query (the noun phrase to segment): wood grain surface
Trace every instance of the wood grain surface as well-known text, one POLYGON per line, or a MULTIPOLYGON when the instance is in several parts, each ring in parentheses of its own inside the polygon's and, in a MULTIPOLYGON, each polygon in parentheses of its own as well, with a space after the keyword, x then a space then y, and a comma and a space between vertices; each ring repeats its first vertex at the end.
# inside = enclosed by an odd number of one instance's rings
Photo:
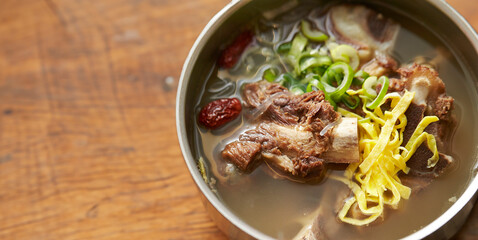
MULTIPOLYGON (((175 98, 177 85, 182 65, 195 39, 211 17, 230 1, 223 0, 0 0, 0 239, 213 239, 225 239, 205 211, 195 185, 187 172, 177 141, 175 125, 175 98)), ((471 22, 478 29, 478 5, 476 0, 448 0, 451 4, 471 22)), ((478 239, 478 206, 457 239, 478 239)))

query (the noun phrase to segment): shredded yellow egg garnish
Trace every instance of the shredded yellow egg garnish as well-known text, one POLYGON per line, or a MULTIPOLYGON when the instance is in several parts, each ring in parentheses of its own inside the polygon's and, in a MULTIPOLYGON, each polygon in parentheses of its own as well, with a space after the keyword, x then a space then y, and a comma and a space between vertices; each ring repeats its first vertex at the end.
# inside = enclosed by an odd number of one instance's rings
POLYGON ((438 121, 437 116, 426 116, 421 121, 405 146, 401 146, 403 141, 403 132, 407 124, 405 113, 413 99, 415 93, 406 91, 403 96, 396 94, 387 94, 380 105, 391 99, 391 110, 383 112, 379 106, 373 112, 363 107, 366 117, 361 117, 344 109, 337 110, 345 117, 355 117, 359 119, 359 146, 361 161, 348 166, 343 177, 331 176, 331 177, 344 183, 352 190, 353 196, 348 199, 338 214, 340 221, 359 226, 366 225, 376 220, 383 213, 385 204, 397 209, 400 199, 409 199, 412 189, 402 184, 397 174, 401 171, 406 174, 410 171, 406 163, 419 147, 426 139, 428 148, 433 152, 433 156, 428 160, 428 167, 434 167, 439 158, 435 139, 433 135, 423 131, 430 123, 438 121), (349 212, 356 202, 362 216, 355 216, 349 212))

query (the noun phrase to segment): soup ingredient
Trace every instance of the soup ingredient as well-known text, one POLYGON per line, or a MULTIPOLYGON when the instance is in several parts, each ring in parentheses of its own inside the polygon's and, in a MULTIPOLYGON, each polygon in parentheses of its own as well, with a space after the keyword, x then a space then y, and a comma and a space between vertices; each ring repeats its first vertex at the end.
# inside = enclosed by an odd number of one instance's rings
POLYGON ((385 17, 380 13, 361 5, 344 4, 332 7, 329 12, 328 17, 328 29, 337 40, 352 46, 356 49, 361 63, 361 69, 373 76, 380 76, 394 72, 397 67, 396 61, 388 55, 394 46, 400 29, 399 25, 389 18, 385 17))
POLYGON ((291 93, 298 94, 319 90, 323 91, 326 100, 335 108, 337 103, 345 101, 358 103, 357 99, 343 99, 345 93, 352 83, 354 78, 354 70, 350 65, 342 60, 348 60, 357 67, 359 63, 357 58, 350 56, 357 52, 351 46, 343 45, 336 47, 337 51, 331 51, 336 56, 333 64, 331 57, 323 53, 319 53, 315 50, 310 50, 310 46, 307 39, 303 35, 299 33, 294 38, 291 43, 291 48, 286 54, 284 59, 288 60, 294 68, 294 71, 285 73, 278 78, 271 76, 269 69, 265 71, 263 78, 269 81, 275 81, 290 89, 291 93))
POLYGON ((360 135, 360 150, 363 155, 363 161, 359 164, 350 164, 345 173, 345 178, 336 178, 349 186, 355 195, 347 200, 338 215, 340 220, 358 226, 369 224, 382 215, 385 204, 397 209, 401 198, 408 199, 411 193, 411 189, 401 183, 398 173, 401 171, 406 174, 410 171, 406 163, 415 152, 418 146, 425 142, 429 150, 433 153, 431 157, 427 159, 427 167, 431 168, 435 166, 439 158, 435 137, 431 134, 423 131, 430 124, 439 120, 437 116, 427 116, 420 121, 405 146, 402 148, 404 127, 408 125, 405 113, 412 101, 415 93, 406 91, 403 96, 390 94, 387 98, 391 100, 391 110, 384 113, 378 107, 373 113, 366 111, 366 117, 371 118, 369 122, 358 123, 361 128, 360 135), (349 212, 355 203, 361 212, 359 216, 350 216, 349 212))
POLYGON ((252 31, 247 30, 243 32, 227 47, 223 51, 219 59, 218 63, 220 67, 225 68, 232 68, 237 62, 248 45, 250 45, 253 40, 254 35, 252 31))
POLYGON ((290 56, 293 60, 291 61, 294 61, 299 62, 301 55, 308 43, 308 39, 301 34, 299 32, 294 38, 291 44, 291 47, 289 51, 289 58, 290 56))
POLYGON ((251 171, 260 164, 260 160, 261 144, 260 142, 250 141, 236 141, 231 143, 226 146, 222 152, 222 158, 226 159, 232 163, 243 172, 249 172, 251 171))
MULTIPOLYGON (((336 109, 338 104, 343 103, 349 108, 354 109, 360 105, 360 99, 356 96, 349 96, 346 92, 354 83, 361 87, 365 78, 366 71, 360 70, 355 78, 355 71, 361 67, 380 74, 395 70, 396 62, 385 54, 388 48, 379 48, 377 44, 374 48, 367 47, 367 51, 371 52, 375 58, 367 64, 368 58, 363 59, 359 56, 364 47, 369 45, 370 39, 354 38, 355 41, 339 44, 331 40, 321 44, 326 37, 316 38, 312 35, 328 36, 318 30, 312 29, 310 20, 302 20, 300 25, 301 31, 295 34, 292 41, 283 43, 273 50, 275 54, 271 55, 274 60, 270 61, 271 66, 263 72, 263 79, 272 82, 277 82, 288 88, 294 94, 300 94, 317 90, 324 91, 325 99, 336 109)), ((388 78, 380 75, 375 76, 381 76, 380 81, 383 90, 377 95, 368 94, 370 109, 376 108, 387 91, 388 78)), ((374 17, 377 13, 361 6, 350 5, 332 7, 340 9, 344 8, 348 11, 365 13, 374 17)), ((395 35, 391 38, 374 40, 387 42, 390 47, 395 40, 395 35)), ((385 32, 385 29, 380 29, 380 33, 385 32)), ((375 94, 375 89, 368 89, 375 94)), ((395 26, 394 22, 389 23, 395 26)), ((342 22, 336 25, 341 26, 342 22)), ((335 10, 339 12, 343 10, 335 10)))
MULTIPOLYGON (((339 214, 339 218, 343 221, 355 225, 365 225, 371 223, 382 214, 384 204, 396 209, 401 198, 408 199, 412 190, 401 183, 399 176, 409 173, 411 168, 414 175, 423 176, 427 175, 436 177, 453 162, 453 158, 438 152, 444 150, 444 137, 451 132, 452 123, 450 112, 453 106, 453 98, 446 95, 445 86, 435 70, 416 64, 397 70, 402 76, 400 84, 394 83, 391 90, 397 92, 405 92, 398 103, 393 101, 384 105, 385 101, 381 100, 382 107, 376 108, 373 113, 363 108, 367 121, 359 121, 360 131, 360 145, 363 161, 359 164, 350 164, 345 173, 346 179, 339 179, 348 185, 354 193, 354 197, 348 199, 339 214), (361 214, 357 217, 348 213, 355 206, 360 210, 361 214), (408 96, 407 106, 402 106, 400 113, 394 113, 401 103, 408 96), (385 197, 385 192, 390 192, 392 197, 385 197), (412 91, 415 97, 411 98, 408 90, 412 91), (391 125, 395 125, 395 131, 391 125)), ((363 91, 367 94, 373 94, 370 90, 374 88, 379 81, 374 78, 370 77, 364 82, 363 91)), ((388 84, 382 81, 381 94, 388 84)), ((408 182, 415 181, 412 176, 408 182)), ((390 95, 386 95, 390 98, 397 98, 390 95)), ((431 182, 426 180, 425 185, 431 182)))
POLYGON ((354 133, 358 132, 358 123, 357 118, 351 117, 353 118, 342 117, 341 122, 334 126, 332 133, 333 139, 331 144, 328 150, 324 153, 322 157, 326 162, 333 163, 351 163, 356 162, 360 159, 357 142, 358 142, 358 135, 354 133))
MULTIPOLYGON (((404 144, 403 137, 404 128, 408 125, 405 113, 413 103, 415 93, 406 91, 403 96, 396 93, 388 94, 382 102, 380 107, 376 108, 373 112, 367 111, 364 106, 365 118, 341 109, 341 114, 359 117, 359 143, 361 155, 363 160, 359 163, 353 163, 348 166, 342 178, 331 174, 330 178, 338 180, 346 184, 353 192, 353 196, 346 199, 342 207, 338 212, 338 217, 341 221, 358 226, 370 224, 383 214, 385 204, 397 209, 401 198, 408 199, 412 191, 405 183, 411 183, 409 178, 402 183, 399 173, 408 173, 410 169, 407 165, 408 159, 413 156, 417 148, 425 141, 427 146, 433 154, 427 161, 427 166, 431 168, 435 166, 438 155, 435 139, 433 135, 423 131, 428 125, 439 120, 437 116, 425 116, 414 129, 412 136, 404 144), (389 111, 382 112, 382 107, 389 108, 389 111)), ((326 236, 323 227, 325 214, 331 212, 319 207, 316 213, 316 218, 299 232, 295 239, 316 239, 326 236)), ((430 181, 422 181, 421 185, 426 186, 430 181)))
POLYGON ((222 157, 234 164, 243 171, 250 171, 252 166, 258 165, 261 160, 265 160, 267 164, 285 174, 293 177, 302 178, 320 177, 323 173, 325 168, 324 164, 331 162, 358 162, 357 127, 356 119, 341 120, 339 115, 325 99, 323 92, 316 91, 299 95, 292 95, 283 87, 278 84, 262 81, 262 82, 247 84, 244 88, 244 98, 246 105, 251 107, 258 123, 256 127, 241 134, 238 140, 228 144, 222 152, 222 157), (327 158, 327 151, 341 152, 341 154, 330 153, 331 157, 327 158))
POLYGON ((322 77, 321 82, 324 88, 325 93, 330 96, 331 99, 337 101, 337 99, 341 99, 342 95, 348 90, 352 83, 354 74, 353 69, 347 64, 343 62, 336 62, 330 66, 322 77), (335 81, 338 87, 334 87, 333 84, 335 81), (340 77, 341 74, 344 77, 340 77))
POLYGON ((200 124, 209 129, 216 129, 233 120, 238 117, 242 109, 242 106, 240 100, 236 98, 222 98, 224 99, 219 99, 211 102, 206 105, 202 109, 199 114, 198 121, 200 124))
POLYGON ((401 74, 405 89, 416 92, 416 96, 412 102, 418 105, 427 105, 428 107, 427 112, 426 110, 427 115, 435 115, 443 120, 450 121, 448 112, 452 109, 453 103, 453 98, 449 96, 446 96, 446 91, 444 83, 439 77, 436 71, 428 67, 416 64, 412 64, 411 66, 399 69, 398 72, 401 74))
POLYGON ((269 81, 269 82, 273 82, 277 77, 277 72, 273 69, 275 68, 270 68, 266 70, 263 75, 263 79, 269 81))
POLYGON ((322 32, 318 30, 312 28, 311 24, 307 21, 306 20, 302 20, 301 25, 301 29, 303 34, 309 39, 313 41, 319 42, 326 41, 328 38, 328 36, 322 32))
MULTIPOLYGON (((381 216, 386 204, 396 209, 401 198, 407 199, 412 191, 420 191, 431 183, 431 178, 439 176, 454 162, 453 158, 439 151, 446 151, 445 144, 454 127, 454 119, 450 112, 453 108, 454 99, 446 95, 444 83, 438 76, 436 71, 428 67, 415 64, 397 70, 401 75, 401 79, 390 78, 390 86, 388 90, 393 92, 385 96, 377 108, 372 112, 363 107, 364 117, 341 108, 337 110, 344 116, 359 118, 359 145, 363 162, 350 164, 345 173, 345 177, 330 176, 345 183, 354 192, 353 196, 347 199, 337 215, 342 221, 359 226, 369 224, 381 216), (404 107, 399 105, 408 95, 406 111, 402 111, 404 107), (392 118, 398 106, 401 110, 398 117, 392 118), (419 90, 423 85, 428 87, 419 90), (414 93, 416 97, 410 98, 414 93)), ((312 236, 323 236, 314 225, 324 216, 317 216, 315 220, 304 228, 298 237, 305 236, 307 240, 312 236)), ((352 95, 364 90, 356 91, 349 91, 352 95)), ((372 85, 379 86, 374 80, 372 85)))
POLYGON ((374 57, 378 53, 386 53, 393 48, 400 26, 390 19, 385 17, 381 14, 366 7, 361 5, 355 5, 345 4, 332 7, 329 12, 328 19, 329 17, 329 24, 328 28, 339 41, 347 43, 354 46, 358 49, 359 55, 362 61, 367 61, 374 57))
POLYGON ((405 142, 412 137, 414 130, 422 119, 427 116, 437 116, 438 120, 427 127, 425 131, 435 136, 437 148, 440 152, 438 162, 434 168, 429 168, 426 160, 433 154, 423 144, 419 146, 415 153, 407 163, 411 170, 409 174, 425 177, 437 177, 454 161, 452 157, 442 153, 449 151, 449 140, 456 124, 455 119, 451 113, 454 103, 454 99, 446 94, 444 82, 439 77, 436 71, 428 67, 416 64, 413 64, 407 67, 401 68, 397 71, 401 74, 401 79, 393 82, 400 81, 400 84, 393 84, 392 91, 403 91, 403 89, 410 91, 414 91, 416 95, 406 114, 408 122, 403 134, 405 142))
POLYGON ((413 99, 414 93, 406 92, 403 97, 390 95, 387 97, 393 99, 391 104, 392 110, 384 113, 378 108, 373 112, 366 112, 366 117, 371 118, 370 122, 363 122, 358 124, 361 128, 359 142, 363 160, 360 164, 352 164, 346 169, 345 178, 336 178, 346 183, 353 192, 354 196, 348 199, 339 213, 338 216, 341 221, 354 225, 360 226, 368 224, 376 220, 383 213, 384 205, 389 205, 393 208, 397 208, 401 198, 408 199, 411 192, 410 188, 403 185, 398 177, 397 173, 401 171, 408 174, 408 168, 406 162, 414 152, 417 144, 421 144, 425 138, 428 139, 428 147, 434 151, 434 159, 438 157, 433 135, 425 133, 423 133, 424 126, 437 119, 430 117, 421 122, 422 127, 415 130, 415 136, 421 136, 420 139, 416 138, 412 138, 404 149, 400 147, 403 137, 403 129, 406 125, 406 118, 404 114, 413 99), (350 216, 349 211, 356 203, 361 213, 360 217, 354 216, 350 216))
POLYGON ((334 62, 341 61, 350 64, 351 68, 355 71, 358 67, 360 63, 360 61, 357 50, 351 46, 346 44, 342 44, 332 49, 331 50, 331 55, 334 62))
MULTIPOLYGON (((285 96, 288 92, 287 88, 284 87, 279 84, 267 84, 264 82, 260 82, 253 84, 248 84, 244 87, 243 94, 243 98, 245 102, 245 106, 256 109, 257 112, 253 115, 260 115, 269 107, 273 100, 274 100, 280 96, 285 96), (271 97, 275 95, 275 98, 271 97)), ((285 120, 284 123, 288 123, 285 120)), ((291 121, 295 121, 295 119, 291 121)))
POLYGON ((384 76, 382 76, 378 78, 374 76, 373 77, 369 77, 363 84, 363 88, 366 94, 368 94, 368 97, 372 97, 373 100, 367 103, 366 107, 370 109, 375 109, 381 103, 384 98, 389 86, 389 81, 388 77, 384 76), (380 90, 378 94, 376 92, 377 87, 380 83, 380 90), (374 90, 371 92, 374 94, 370 94, 370 90, 374 90))
POLYGON ((398 64, 395 60, 387 55, 379 54, 377 54, 373 59, 363 65, 361 69, 371 75, 374 76, 392 75, 396 72, 398 64))

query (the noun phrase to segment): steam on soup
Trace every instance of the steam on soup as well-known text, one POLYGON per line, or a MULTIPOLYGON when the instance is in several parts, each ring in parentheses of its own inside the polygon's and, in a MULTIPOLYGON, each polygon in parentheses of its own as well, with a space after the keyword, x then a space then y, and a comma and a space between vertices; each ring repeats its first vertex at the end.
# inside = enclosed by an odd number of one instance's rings
POLYGON ((476 141, 463 127, 471 128, 474 115, 467 119, 461 118, 463 108, 475 103, 465 96, 455 95, 457 89, 465 87, 466 82, 458 81, 464 74, 447 48, 430 33, 400 24, 390 18, 363 5, 348 5, 322 6, 315 9, 306 4, 274 17, 268 13, 226 45, 219 58, 217 66, 205 87, 197 106, 199 167, 205 180, 230 209, 250 225, 275 238, 286 239, 294 238, 301 239, 328 238, 355 239, 361 236, 385 236, 395 238, 407 235, 439 216, 464 189, 455 188, 464 184, 470 177, 472 164, 458 159, 471 159, 472 151, 450 147, 454 132, 465 133, 460 138, 476 141), (415 222, 409 223, 412 215, 415 222), (462 153, 455 156, 452 151, 462 153))

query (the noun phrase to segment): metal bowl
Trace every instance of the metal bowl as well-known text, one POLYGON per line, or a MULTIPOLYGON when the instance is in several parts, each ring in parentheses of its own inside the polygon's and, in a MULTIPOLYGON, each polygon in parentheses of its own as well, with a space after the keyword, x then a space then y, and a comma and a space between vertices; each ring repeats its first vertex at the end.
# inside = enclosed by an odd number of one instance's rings
MULTIPOLYGON (((237 0, 230 3, 211 19, 198 38, 191 50, 183 68, 177 93, 176 110, 177 132, 183 156, 191 174, 198 187, 207 210, 220 229, 231 239, 270 239, 270 237, 255 229, 234 215, 217 197, 203 180, 197 166, 196 156, 198 156, 194 149, 194 139, 193 135, 195 123, 194 107, 199 95, 199 91, 205 83, 206 77, 201 78, 196 76, 206 76, 215 63, 217 58, 217 47, 237 29, 262 12, 276 7, 287 2, 287 0, 237 0)), ((443 0, 358 0, 349 2, 365 3, 370 6, 388 9, 408 17, 422 24, 433 31, 439 33, 441 40, 449 44, 460 58, 471 78, 477 87, 478 65, 478 36, 465 19, 443 0)), ((464 223, 474 204, 478 187, 478 178, 475 171, 474 175, 465 191, 452 206, 439 217, 426 226, 406 237, 405 239, 444 239, 451 238, 464 223)))

